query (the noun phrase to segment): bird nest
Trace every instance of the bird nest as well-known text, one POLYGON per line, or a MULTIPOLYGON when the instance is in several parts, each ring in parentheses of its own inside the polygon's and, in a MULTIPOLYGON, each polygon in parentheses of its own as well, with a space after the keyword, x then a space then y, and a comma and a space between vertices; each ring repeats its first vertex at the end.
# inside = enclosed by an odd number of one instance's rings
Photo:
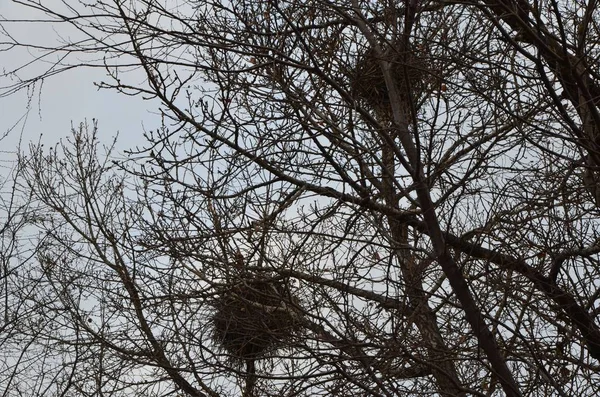
MULTIPOLYGON (((349 74, 353 96, 366 106, 371 108, 380 116, 391 117, 390 98, 387 85, 380 64, 381 56, 379 58, 372 47, 358 57, 358 60, 349 74)), ((428 64, 423 54, 415 47, 404 51, 402 45, 390 45, 385 52, 384 59, 391 63, 391 74, 402 102, 407 105, 409 100, 416 104, 426 90, 429 76, 428 69, 428 64)))
POLYGON ((234 361, 242 361, 258 359, 290 343, 293 337, 300 330, 300 320, 297 308, 298 299, 291 295, 290 291, 282 281, 263 277, 255 276, 241 280, 231 281, 221 295, 216 297, 212 303, 214 310, 212 317, 213 339, 234 361))

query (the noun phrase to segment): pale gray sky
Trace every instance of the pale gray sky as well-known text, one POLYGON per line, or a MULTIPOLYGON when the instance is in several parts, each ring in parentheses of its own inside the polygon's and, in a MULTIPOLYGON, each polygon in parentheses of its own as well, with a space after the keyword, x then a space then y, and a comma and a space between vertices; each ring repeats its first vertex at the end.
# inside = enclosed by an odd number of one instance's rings
MULTIPOLYGON (((31 141, 37 141, 42 133, 44 143, 51 144, 68 135, 72 124, 76 125, 87 119, 90 124, 93 117, 98 120, 101 140, 105 137, 107 142, 119 132, 119 148, 125 149, 141 143, 142 128, 153 129, 158 127, 160 119, 150 112, 156 111, 157 102, 144 101, 141 97, 131 97, 106 90, 98 90, 92 83, 107 79, 107 71, 100 69, 85 69, 81 68, 57 75, 45 80, 41 89, 41 94, 38 86, 30 104, 27 92, 20 92, 9 97, 0 98, 0 133, 4 134, 16 124, 16 128, 0 144, 3 161, 7 161, 11 156, 6 152, 14 152, 21 138, 23 149, 31 141)), ((54 26, 47 24, 20 22, 0 22, 1 27, 20 40, 32 43, 56 43, 60 36, 71 35, 66 26, 54 26)), ((0 16, 4 19, 41 19, 43 15, 13 2, 0 0, 0 16)), ((17 66, 32 60, 36 54, 22 49, 13 50, 6 52, 0 52, 0 70, 5 72, 17 66)), ((50 65, 39 63, 22 73, 24 77, 30 77, 50 65)), ((140 73, 129 76, 133 82, 143 82, 143 75, 140 73)), ((0 76, 0 86, 5 86, 9 81, 6 77, 0 76)), ((0 42, 6 40, 0 32, 0 42)))

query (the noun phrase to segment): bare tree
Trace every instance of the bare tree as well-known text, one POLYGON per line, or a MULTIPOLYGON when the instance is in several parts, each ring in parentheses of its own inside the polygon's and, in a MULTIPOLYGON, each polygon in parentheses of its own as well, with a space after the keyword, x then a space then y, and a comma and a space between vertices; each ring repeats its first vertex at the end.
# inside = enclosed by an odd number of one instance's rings
POLYGON ((600 123, 599 31, 597 2, 487 0, 471 1, 341 1, 193 2, 102 1, 77 7, 22 1, 54 21, 75 28, 83 37, 51 47, 12 40, 8 22, 2 22, 7 44, 31 48, 45 60, 58 59, 48 73, 28 76, 25 66, 4 75, 21 77, 4 86, 7 95, 77 66, 104 67, 112 77, 98 86, 160 100, 163 128, 145 133, 145 141, 124 159, 100 152, 95 126, 76 128, 70 141, 46 153, 37 145, 20 159, 21 191, 35 210, 33 253, 6 294, 21 309, 22 318, 1 335, 3 343, 15 347, 0 375, 12 387, 32 395, 60 394, 242 396, 343 395, 596 395, 599 391, 600 330, 598 322, 599 269, 598 127, 600 123), (125 70, 143 71, 145 83, 128 81, 125 70), (44 358, 39 367, 18 356, 44 358), (38 376, 35 386, 27 386, 32 373, 38 376))

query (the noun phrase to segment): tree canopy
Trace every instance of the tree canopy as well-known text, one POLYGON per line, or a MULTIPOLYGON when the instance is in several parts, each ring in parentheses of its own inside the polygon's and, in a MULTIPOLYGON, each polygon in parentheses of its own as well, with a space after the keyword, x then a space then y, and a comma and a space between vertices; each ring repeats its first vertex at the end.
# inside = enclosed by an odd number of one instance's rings
POLYGON ((37 10, 43 18, 18 23, 51 23, 67 32, 56 45, 14 37, 10 29, 16 21, 0 19, 3 57, 25 47, 35 58, 1 74, 0 95, 13 95, 75 68, 104 68, 108 77, 97 86, 127 95, 158 99, 162 128, 145 132, 138 146, 117 157, 118 142, 105 146, 95 121, 76 126, 69 137, 49 149, 31 144, 3 182, 0 287, 0 390, 6 395, 51 396, 394 396, 398 395, 489 396, 600 395, 600 96, 600 20, 598 1, 535 0, 243 1, 214 2, 121 0, 67 2, 20 0, 21 7, 37 10), (41 74, 30 66, 51 63, 41 74))

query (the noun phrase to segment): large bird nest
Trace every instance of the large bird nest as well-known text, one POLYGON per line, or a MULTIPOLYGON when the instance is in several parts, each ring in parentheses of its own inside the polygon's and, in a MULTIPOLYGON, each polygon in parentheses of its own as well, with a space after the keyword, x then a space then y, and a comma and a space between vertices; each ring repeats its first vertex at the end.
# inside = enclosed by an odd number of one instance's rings
POLYGON ((215 298, 212 303, 214 310, 211 320, 213 328, 213 339, 229 356, 235 362, 259 359, 289 344, 300 328, 301 323, 298 308, 298 299, 293 296, 283 281, 256 275, 229 281, 221 294, 215 298))
MULTIPOLYGON (((416 107, 427 88, 430 77, 428 63, 423 52, 416 47, 411 47, 405 50, 402 43, 388 44, 383 46, 384 54, 383 58, 391 63, 391 73, 402 102, 407 107, 412 100, 416 107)), ((349 74, 353 96, 365 106, 374 110, 379 117, 391 118, 390 98, 387 85, 380 64, 381 57, 377 56, 374 49, 370 48, 359 55, 356 63, 349 74)))

